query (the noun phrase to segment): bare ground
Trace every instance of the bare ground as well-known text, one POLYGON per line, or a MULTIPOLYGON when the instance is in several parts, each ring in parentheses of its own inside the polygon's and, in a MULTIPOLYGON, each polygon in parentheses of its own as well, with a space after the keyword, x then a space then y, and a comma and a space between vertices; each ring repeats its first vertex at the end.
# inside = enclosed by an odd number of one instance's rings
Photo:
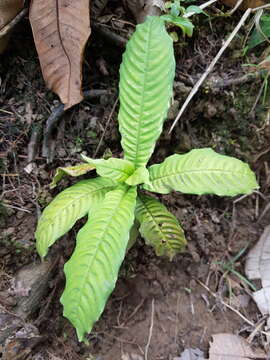
MULTIPOLYGON (((255 244, 269 220, 269 212, 258 220, 269 199, 269 146, 270 128, 267 119, 267 104, 263 105, 261 99, 252 111, 262 80, 258 79, 248 83, 217 90, 207 86, 197 95, 171 136, 167 133, 175 113, 173 109, 153 157, 154 162, 160 162, 170 153, 187 151, 192 148, 210 146, 222 153, 239 157, 252 165, 260 181, 261 194, 254 194, 235 202, 235 198, 199 197, 174 194, 163 196, 162 200, 178 218, 184 227, 188 241, 187 251, 170 262, 155 255, 140 239, 127 255, 121 270, 119 280, 102 316, 89 337, 89 345, 78 344, 73 327, 61 316, 62 310, 59 300, 64 287, 63 265, 72 252, 77 227, 62 239, 51 252, 53 263, 50 280, 43 276, 38 282, 47 284, 33 312, 11 332, 8 342, 0 343, 0 353, 4 359, 90 359, 109 360, 172 359, 189 347, 202 349, 206 357, 212 335, 216 333, 235 333, 247 338, 255 329, 250 323, 256 324, 262 317, 250 297, 251 291, 245 281, 225 268, 234 256, 246 249, 237 261, 228 267, 244 275, 244 262, 247 251, 255 244), (25 336, 16 336, 23 329, 25 336)), ((18 275, 26 265, 31 272, 39 262, 34 243, 34 231, 39 213, 55 194, 74 181, 66 178, 55 191, 48 188, 56 167, 78 163, 80 153, 84 151, 91 156, 100 144, 98 157, 110 150, 115 156, 121 155, 116 112, 110 117, 110 113, 117 96, 118 71, 122 50, 94 32, 86 54, 85 88, 109 89, 111 93, 94 100, 86 101, 72 109, 65 115, 55 135, 57 142, 54 161, 49 165, 41 154, 41 139, 33 170, 29 175, 24 170, 27 164, 28 144, 34 127, 43 127, 57 100, 44 86, 28 23, 26 19, 14 33, 9 50, 1 61, 0 112, 0 163, 2 183, 0 269, 0 302, 4 311, 13 316, 22 297, 29 296, 29 289, 18 288, 18 275), (110 74, 106 76, 100 65, 101 58, 110 74), (100 143, 106 124, 106 134, 100 143)), ((207 19, 202 20, 193 39, 176 43, 177 73, 175 87, 176 111, 184 100, 190 79, 199 77, 216 53, 224 38, 238 21, 239 14, 232 18, 213 18, 211 29, 207 19)), ((252 52, 248 58, 239 57, 242 41, 235 41, 218 65, 213 76, 219 79, 240 77, 244 73, 241 64, 246 61, 255 62, 260 53, 252 52)), ((258 330, 252 338, 253 347, 264 347, 265 342, 258 330)), ((118 18, 130 21, 119 7, 118 18)), ((0 327, 6 324, 0 315, 0 327)), ((240 39, 246 34, 243 29, 240 39)), ((124 30, 130 32, 128 25, 124 30)))

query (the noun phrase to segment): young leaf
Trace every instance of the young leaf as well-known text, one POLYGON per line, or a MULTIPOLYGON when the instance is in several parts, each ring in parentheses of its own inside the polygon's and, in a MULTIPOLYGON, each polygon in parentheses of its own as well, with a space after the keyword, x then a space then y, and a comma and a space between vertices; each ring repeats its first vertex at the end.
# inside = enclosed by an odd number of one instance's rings
POLYGON ((124 150, 124 158, 134 163, 135 167, 137 168, 146 164, 153 151, 156 141, 161 133, 164 119, 166 116, 172 94, 172 86, 175 70, 175 63, 173 51, 173 41, 167 33, 165 28, 164 21, 157 17, 151 16, 142 24, 138 25, 135 32, 129 41, 124 55, 120 70, 120 83, 119 87, 120 93, 119 127, 122 138, 121 144, 124 150))
POLYGON ((89 0, 78 0, 74 1, 70 0, 32 0, 30 6, 29 17, 39 58, 44 79, 49 89, 57 93, 66 109, 80 102, 83 98, 81 89, 82 71, 82 64, 84 48, 90 34, 89 4, 89 0))
POLYGON ((117 279, 119 268, 124 258, 129 238, 129 232, 134 220, 134 212, 136 200, 136 188, 124 185, 120 185, 117 189, 107 193, 104 200, 99 208, 80 231, 77 236, 76 248, 71 258, 65 265, 66 287, 64 292, 61 298, 61 302, 64 306, 64 316, 68 318, 77 330, 77 334, 80 341, 84 340, 84 335, 90 332, 94 323, 97 321, 103 311, 105 304, 115 285, 117 279))
POLYGON ((106 192, 112 189, 115 183, 109 179, 101 178, 94 178, 96 179, 83 180, 65 190, 56 196, 52 202, 45 208, 38 222, 36 233, 35 232, 37 250, 40 256, 44 257, 47 253, 50 246, 60 237, 72 228, 76 221, 88 213, 96 204, 102 200, 106 192))
POLYGON ((130 161, 116 158, 111 158, 107 160, 103 159, 92 159, 82 155, 82 158, 90 164, 96 168, 96 171, 100 176, 110 178, 114 180, 114 181, 123 182, 127 179, 133 174, 134 170, 134 166, 130 161))
POLYGON ((239 194, 248 194, 258 187, 254 173, 250 169, 248 165, 241 161, 235 158, 219 154, 208 148, 203 149, 195 149, 184 155, 173 155, 169 157, 161 164, 151 166, 149 169, 150 177, 150 185, 144 185, 144 189, 158 193, 167 194, 173 190, 179 191, 183 193, 202 195, 203 194, 215 194, 221 196, 233 196, 239 194))
POLYGON ((95 169, 95 167, 89 164, 86 164, 82 163, 84 164, 79 164, 74 166, 66 167, 61 167, 57 168, 56 172, 50 185, 50 189, 52 189, 56 187, 58 182, 66 175, 68 175, 74 177, 80 176, 85 174, 90 171, 95 169))
POLYGON ((148 168, 142 167, 138 167, 131 176, 125 181, 127 185, 134 186, 144 183, 147 184, 149 183, 149 173, 147 169, 148 168))
POLYGON ((177 253, 182 252, 186 244, 186 241, 183 230, 180 226, 175 216, 166 209, 166 207, 157 200, 149 196, 140 194, 137 199, 137 203, 135 213, 136 218, 140 224, 139 230, 141 235, 145 239, 147 244, 152 246, 158 256, 168 256, 171 260, 177 253))
POLYGON ((193 32, 194 26, 190 20, 186 18, 179 16, 181 17, 175 17, 171 15, 167 14, 168 15, 162 15, 161 18, 166 21, 175 25, 176 26, 180 27, 184 34, 185 34, 190 37, 192 36, 193 32))

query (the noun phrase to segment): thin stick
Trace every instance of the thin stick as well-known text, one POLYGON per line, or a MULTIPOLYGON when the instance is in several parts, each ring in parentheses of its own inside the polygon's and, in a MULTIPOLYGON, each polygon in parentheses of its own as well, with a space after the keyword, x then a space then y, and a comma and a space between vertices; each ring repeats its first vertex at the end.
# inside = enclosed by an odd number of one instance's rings
MULTIPOLYGON (((202 10, 216 2, 218 1, 216 0, 210 0, 205 3, 199 6, 200 10, 201 8, 202 10)), ((184 14, 183 17, 188 18, 194 15, 195 14, 197 13, 194 12, 189 12, 191 13, 184 14)))
POLYGON ((152 336, 154 323, 155 304, 155 300, 153 297, 151 305, 151 320, 149 332, 148 341, 145 347, 145 351, 144 358, 146 360, 148 360, 148 352, 152 336))
POLYGON ((27 14, 28 10, 28 8, 25 8, 19 12, 13 19, 0 30, 0 38, 1 38, 8 34, 21 19, 27 14))
POLYGON ((266 4, 261 6, 260 6, 256 8, 252 9, 252 12, 255 12, 262 9, 270 8, 270 4, 266 4))
MULTIPOLYGON (((223 305, 231 310, 244 320, 246 323, 255 328, 256 328, 256 324, 255 324, 244 316, 244 315, 221 299, 220 298, 217 294, 212 292, 209 287, 202 283, 200 280, 196 279, 194 280, 197 282, 206 290, 215 298, 223 304, 223 305)), ((261 330, 259 330, 260 332, 261 333, 267 336, 269 336, 269 333, 261 330)))
POLYGON ((252 10, 253 9, 247 9, 240 21, 237 25, 216 56, 210 64, 203 75, 199 80, 194 86, 190 93, 179 112, 171 127, 169 131, 170 134, 188 105, 191 100, 197 92, 201 86, 204 81, 213 69, 216 64, 222 55, 233 39, 245 22, 249 16, 252 10))
POLYGON ((118 96, 114 104, 110 113, 107 121, 102 135, 95 151, 93 155, 93 157, 94 159, 97 155, 99 151, 101 145, 105 136, 106 132, 111 120, 117 104, 119 99, 118 96))
POLYGON ((239 7, 243 2, 243 0, 238 0, 234 7, 233 8, 228 14, 228 15, 232 15, 239 7))

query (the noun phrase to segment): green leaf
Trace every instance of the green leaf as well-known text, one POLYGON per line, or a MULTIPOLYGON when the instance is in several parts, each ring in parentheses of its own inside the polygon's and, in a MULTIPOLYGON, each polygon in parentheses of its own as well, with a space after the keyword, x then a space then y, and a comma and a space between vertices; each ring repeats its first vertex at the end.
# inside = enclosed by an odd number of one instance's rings
POLYGON ((195 149, 184 155, 173 155, 169 157, 161 164, 151 166, 149 169, 151 185, 143 185, 144 189, 159 193, 166 194, 173 190, 179 191, 183 193, 202 195, 203 194, 214 194, 222 196, 233 196, 239 194, 248 194, 258 187, 254 173, 250 169, 248 165, 241 161, 235 158, 218 154, 208 147, 204 149, 195 149))
POLYGON ((185 9, 186 14, 187 13, 192 13, 199 14, 203 13, 203 14, 207 15, 199 6, 193 5, 191 5, 189 6, 185 9))
POLYGON ((77 177, 85 174, 90 171, 95 169, 95 167, 89 164, 85 164, 83 163, 74 166, 66 167, 61 167, 57 168, 56 173, 53 178, 51 185, 50 183, 50 188, 52 189, 56 187, 58 182, 64 177, 62 176, 68 175, 73 177, 77 177))
POLYGON ((134 186, 144 183, 147 184, 149 183, 149 173, 147 169, 148 168, 142 167, 138 167, 131 176, 125 181, 127 185, 134 186))
POLYGON ((126 253, 133 247, 136 242, 139 235, 139 224, 137 220, 135 219, 134 223, 131 228, 129 234, 129 239, 128 244, 126 249, 126 253))
POLYGON ((146 164, 154 149, 155 143, 161 133, 164 119, 166 116, 172 94, 172 87, 175 70, 175 64, 172 39, 167 33, 165 28, 164 21, 157 17, 150 16, 143 24, 137 25, 136 31, 128 42, 126 50, 123 56, 123 60, 120 70, 120 83, 119 87, 120 93, 119 127, 122 138, 121 144, 124 150, 124 158, 134 163, 136 169, 146 164))
POLYGON ((163 20, 173 24, 179 27, 180 27, 184 34, 185 34, 190 37, 192 36, 193 32, 194 26, 190 20, 186 18, 180 17, 174 17, 170 15, 162 15, 161 17, 163 20))
POLYGON ((145 239, 147 244, 153 246, 158 257, 165 255, 171 259, 178 253, 183 251, 186 244, 186 241, 183 230, 180 226, 175 216, 166 209, 166 207, 157 200, 149 196, 140 194, 137 199, 137 203, 135 213, 136 218, 140 224, 139 230, 141 234, 145 239))
POLYGON ((268 15, 266 15, 261 17, 259 25, 261 29, 255 28, 248 42, 248 48, 251 49, 255 47, 263 42, 267 40, 267 38, 270 38, 270 16, 268 15))
POLYGON ((90 164, 96 168, 96 172, 101 176, 110 178, 115 181, 119 182, 123 182, 133 174, 134 170, 134 166, 130 161, 116 158, 111 158, 107 160, 103 159, 92 159, 82 155, 82 158, 90 164))
POLYGON ((119 268, 124 258, 129 238, 129 232, 134 220, 134 212, 136 200, 136 188, 124 185, 120 185, 117 189, 107 193, 99 209, 90 218, 86 224, 79 232, 77 236, 76 248, 71 258, 66 264, 64 268, 66 279, 66 288, 61 298, 61 302, 64 306, 64 316, 68 318, 77 330, 77 334, 80 341, 84 339, 85 334, 90 332, 94 324, 99 318, 104 309, 107 299, 115 286, 118 274, 119 268))
POLYGON ((65 190, 56 196, 52 202, 44 210, 38 222, 37 229, 35 233, 37 250, 40 256, 44 257, 47 253, 50 246, 60 237, 72 228, 76 221, 88 213, 96 204, 102 200, 106 192, 112 189, 115 184, 113 181, 103 178, 94 178, 96 179, 83 180, 65 190))

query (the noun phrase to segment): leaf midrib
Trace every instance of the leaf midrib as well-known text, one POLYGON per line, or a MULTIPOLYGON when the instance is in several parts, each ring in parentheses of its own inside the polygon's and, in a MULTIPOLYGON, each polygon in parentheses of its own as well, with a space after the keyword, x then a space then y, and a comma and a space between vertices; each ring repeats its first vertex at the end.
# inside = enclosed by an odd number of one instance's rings
MULTIPOLYGON (((97 252, 100 247, 100 244, 104 241, 103 236, 104 234, 107 230, 113 218, 116 214, 113 210, 111 213, 111 215, 108 219, 106 226, 103 227, 103 230, 101 234, 99 234, 98 239, 98 241, 93 255, 91 255, 92 259, 90 260, 88 264, 88 268, 82 281, 81 289, 82 289, 86 288, 85 287, 86 282, 89 277, 89 273, 93 263, 95 261, 97 252)), ((117 204, 114 209, 119 209, 120 204, 124 199, 129 189, 128 187, 121 197, 117 203, 117 204)), ((81 299, 83 294, 83 291, 81 290, 79 298, 77 302, 79 304, 81 303, 81 299)))
POLYGON ((157 228, 159 233, 161 234, 161 238, 167 240, 166 237, 162 231, 161 227, 158 224, 155 218, 155 217, 149 208, 146 203, 142 198, 141 196, 138 196, 139 199, 145 207, 148 212, 150 215, 153 221, 157 228))
POLYGON ((53 223, 55 222, 50 220, 54 219, 59 216, 59 212, 61 217, 62 215, 61 213, 67 209, 68 207, 72 206, 73 203, 82 200, 80 199, 86 196, 89 196, 96 192, 103 190, 107 190, 105 189, 110 188, 114 185, 106 186, 104 186, 89 192, 90 193, 82 193, 81 195, 74 199, 65 206, 57 211, 55 216, 55 212, 53 216, 48 216, 47 221, 49 221, 51 226, 53 223))
MULTIPOLYGON (((139 122, 137 130, 136 142, 136 146, 134 162, 135 168, 139 167, 138 166, 138 157, 140 142, 141 130, 142 126, 141 125, 142 121, 142 117, 144 105, 145 86, 147 82, 148 75, 148 71, 144 71, 143 82, 143 89, 141 99, 142 99, 140 109, 139 118, 139 122)), ((148 69, 149 65, 149 60, 150 56, 149 52, 150 44, 150 37, 152 25, 152 23, 151 22, 150 26, 147 39, 146 61, 146 69, 148 69)), ((142 165, 143 164, 139 165, 142 166, 142 165)))
POLYGON ((158 176, 153 179, 151 179, 151 172, 150 175, 150 180, 152 183, 159 180, 173 176, 178 176, 187 173, 209 173, 214 172, 229 173, 234 174, 238 173, 239 174, 243 173, 244 175, 244 172, 228 170, 210 169, 212 170, 187 170, 177 173, 172 173, 160 176, 158 176))

